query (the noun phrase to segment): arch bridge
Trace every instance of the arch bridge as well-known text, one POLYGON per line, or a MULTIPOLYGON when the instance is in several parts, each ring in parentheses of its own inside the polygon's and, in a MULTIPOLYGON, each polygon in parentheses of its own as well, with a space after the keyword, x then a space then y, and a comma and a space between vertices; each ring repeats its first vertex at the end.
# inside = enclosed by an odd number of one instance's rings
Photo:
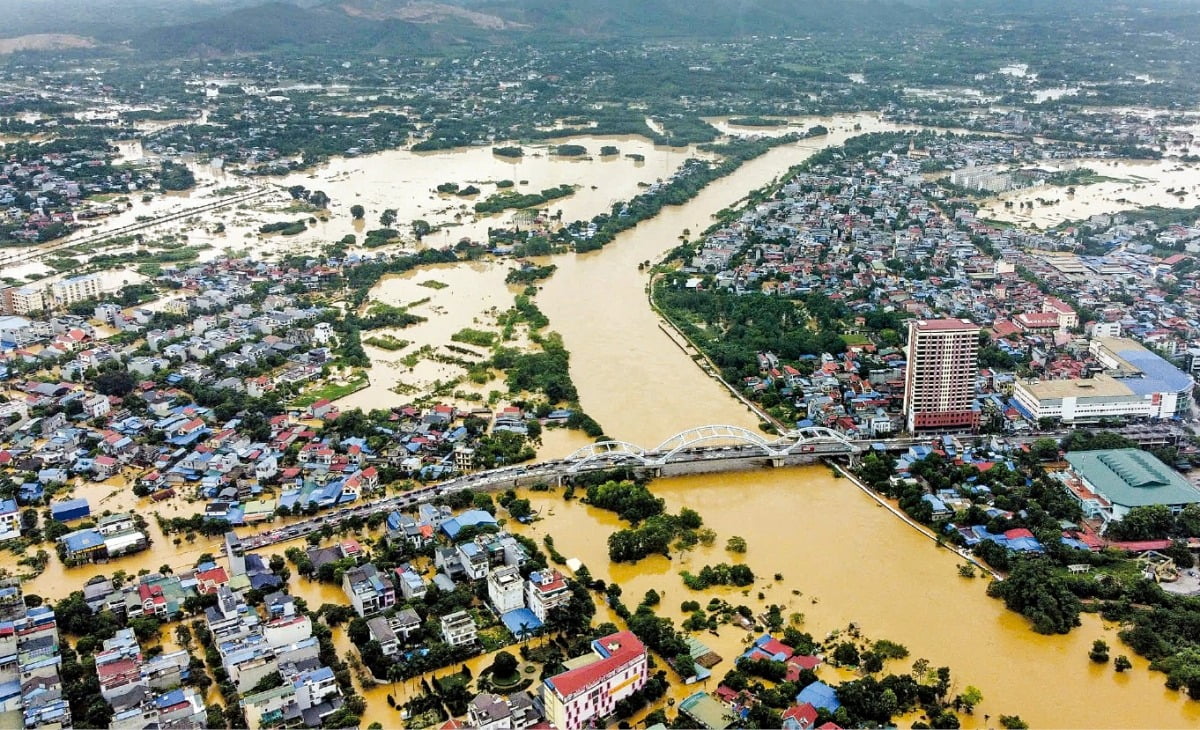
POLYGON ((712 424, 687 429, 676 434, 649 450, 628 442, 615 440, 598 442, 582 447, 562 460, 569 473, 626 465, 645 467, 660 467, 669 463, 699 458, 742 458, 748 456, 761 456, 777 460, 804 453, 827 455, 857 455, 861 449, 840 433, 826 427, 810 427, 793 430, 772 442, 755 432, 739 426, 712 424))

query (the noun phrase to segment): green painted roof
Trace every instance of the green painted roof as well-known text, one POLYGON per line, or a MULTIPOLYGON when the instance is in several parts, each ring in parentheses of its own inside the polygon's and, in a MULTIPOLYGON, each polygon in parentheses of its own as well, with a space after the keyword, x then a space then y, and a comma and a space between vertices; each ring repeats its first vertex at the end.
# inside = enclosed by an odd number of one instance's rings
POLYGON ((1200 491, 1182 475, 1151 454, 1137 449, 1115 449, 1075 452, 1069 452, 1066 457, 1071 466, 1096 490, 1115 504, 1127 507, 1200 503, 1200 491))
POLYGON ((680 711, 685 713, 702 727, 711 730, 725 730, 734 724, 734 718, 726 707, 706 692, 700 691, 684 699, 679 706, 680 711))

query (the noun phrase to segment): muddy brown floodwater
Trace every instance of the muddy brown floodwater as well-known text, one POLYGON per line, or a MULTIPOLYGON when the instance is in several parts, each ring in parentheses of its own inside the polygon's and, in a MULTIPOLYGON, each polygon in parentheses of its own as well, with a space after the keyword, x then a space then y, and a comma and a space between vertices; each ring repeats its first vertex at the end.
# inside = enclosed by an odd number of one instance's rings
MULTIPOLYGON (((634 565, 609 565, 605 540, 619 525, 612 515, 550 493, 527 494, 544 519, 521 530, 539 539, 551 533, 561 553, 582 559, 596 576, 623 586, 625 602, 633 607, 650 587, 666 593, 659 610, 681 621, 680 602, 717 595, 757 608, 773 602, 805 615, 805 628, 818 638, 853 621, 869 636, 904 643, 913 653, 900 669, 918 657, 952 668, 959 692, 968 684, 979 686, 985 698, 975 715, 963 718, 967 727, 982 727, 984 715, 1018 714, 1037 727, 1104 728, 1179 728, 1200 726, 1200 705, 1164 688, 1164 675, 1152 672, 1096 616, 1084 615, 1082 626, 1066 636, 1039 636, 1019 617, 985 595, 985 581, 959 578, 954 555, 939 549, 843 479, 835 479, 825 467, 804 468, 658 480, 651 488, 674 510, 690 505, 719 535, 716 545, 667 560, 653 557, 634 565), (679 570, 733 559, 721 547, 734 534, 745 537, 750 547, 744 558, 760 578, 747 595, 731 588, 692 593, 680 581, 679 570), (1087 660, 1091 641, 1105 637, 1116 654, 1129 654, 1135 669, 1121 675, 1087 660)), ((775 149, 708 187, 688 204, 665 210, 594 253, 554 258, 558 270, 536 299, 571 353, 571 371, 583 407, 613 436, 651 448, 678 431, 713 422, 755 428, 757 419, 706 375, 663 332, 646 299, 647 275, 637 270, 638 262, 659 260, 688 229, 692 238, 712 223, 712 215, 824 147, 860 132, 894 129, 870 114, 804 121, 829 126, 829 136, 775 149)), ((431 296, 427 307, 446 307, 424 327, 394 334, 417 342, 442 343, 486 309, 508 305, 512 291, 503 284, 503 266, 474 265, 422 271, 381 283, 380 296, 398 303, 431 296), (427 279, 445 280, 445 291, 417 286, 427 279)), ((27 585, 27 591, 57 600, 95 574, 190 565, 203 552, 218 552, 218 544, 203 538, 177 547, 152 524, 153 549, 106 565, 66 569, 56 562, 27 585)), ((369 708, 362 722, 398 726, 400 715, 388 707, 385 696, 393 690, 401 701, 417 684, 364 688, 369 708)), ((740 630, 722 626, 718 636, 699 636, 726 658, 715 670, 717 678, 732 665, 747 637, 740 630)), ((179 499, 160 506, 123 495, 95 507, 183 515, 197 508, 179 499)), ((547 430, 539 457, 561 457, 586 442, 578 433, 547 430)), ((292 578, 292 590, 313 605, 346 600, 338 588, 292 578)), ((354 399, 356 405, 382 408, 408 399, 388 390, 389 378, 380 377, 377 388, 354 399)), ((319 182, 343 181, 350 170, 332 164, 317 173, 319 182)), ((421 184, 464 176, 424 170, 421 184)), ((113 489, 106 485, 80 488, 98 499, 113 489)), ((340 651, 351 652, 343 627, 334 633, 340 651)), ((492 660, 487 655, 467 663, 475 674, 492 660)), ((620 185, 603 185, 603 198, 625 192, 620 185)), ((381 205, 395 198, 364 195, 364 202, 381 205)), ((0 565, 15 568, 15 558, 5 553, 0 565)), ((840 675, 825 667, 821 675, 836 681, 840 675)), ((490 166, 505 164, 478 150, 490 166)), ((635 150, 633 143, 621 142, 622 152, 635 150)), ((488 170, 479 177, 495 177, 501 170, 488 170)))
MULTIPOLYGON (((951 666, 955 693, 970 685, 980 688, 985 698, 973 716, 964 716, 964 727, 982 727, 983 715, 1017 714, 1037 728, 1185 728, 1200 724, 1200 704, 1163 687, 1164 675, 1154 672, 1116 637, 1115 628, 1086 613, 1081 626, 1064 637, 1034 634, 1025 620, 985 594, 986 580, 959 577, 956 557, 900 521, 844 479, 834 478, 828 467, 816 466, 781 470, 661 479, 650 486, 672 512, 686 506, 697 510, 718 536, 714 545, 668 559, 657 556, 632 564, 610 564, 607 558, 606 536, 623 525, 611 513, 546 492, 523 493, 545 518, 523 530, 539 541, 549 533, 563 556, 580 558, 595 577, 621 585, 624 602, 633 609, 651 587, 664 594, 658 611, 680 623, 686 618, 679 604, 692 598, 704 606, 713 595, 758 609, 772 603, 785 606, 784 615, 804 613, 804 629, 818 639, 855 621, 869 639, 887 638, 909 647, 911 657, 889 664, 889 671, 907 671, 916 657, 927 658, 932 666, 951 666), (684 586, 678 572, 741 559, 751 567, 758 578, 750 589, 723 588, 693 591, 684 586), (1087 659, 1092 640, 1103 637, 1117 654, 1129 654, 1135 669, 1120 675, 1087 659), (749 548, 743 557, 725 552, 724 541, 733 534, 745 537, 749 548)), ((705 632, 696 636, 726 659, 713 670, 715 679, 732 667, 750 635, 734 626, 721 626, 718 637, 705 632)), ((827 679, 839 676, 824 666, 818 674, 827 679)), ((676 687, 675 698, 688 694, 676 687)))

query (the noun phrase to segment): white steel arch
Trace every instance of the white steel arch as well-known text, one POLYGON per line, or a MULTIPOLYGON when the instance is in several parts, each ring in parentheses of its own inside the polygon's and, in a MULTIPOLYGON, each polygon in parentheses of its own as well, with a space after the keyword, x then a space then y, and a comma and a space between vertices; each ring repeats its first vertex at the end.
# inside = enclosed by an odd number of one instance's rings
POLYGON ((784 446, 780 444, 781 448, 779 450, 781 454, 790 454, 806 445, 811 445, 817 443, 841 444, 849 453, 857 453, 859 448, 842 434, 826 427, 814 426, 797 429, 789 433, 788 437, 794 440, 791 444, 784 446))
POLYGON ((712 424, 688 429, 672 436, 650 451, 629 442, 612 440, 594 443, 580 448, 562 460, 570 474, 595 466, 611 464, 633 463, 645 466, 662 466, 684 451, 709 442, 733 442, 758 448, 767 457, 793 455, 806 447, 824 444, 839 447, 837 450, 851 454, 857 454, 861 449, 842 434, 829 428, 817 426, 797 429, 774 441, 768 441, 760 434, 739 426, 712 424))
POLYGON ((569 463, 568 472, 576 472, 593 463, 600 462, 609 462, 616 463, 628 461, 634 461, 646 466, 649 462, 642 447, 627 442, 610 440, 611 441, 596 442, 580 448, 566 457, 563 461, 569 463))
POLYGON ((712 424, 688 429, 668 438, 651 453, 662 454, 655 460, 659 463, 666 463, 680 452, 702 443, 714 441, 733 441, 758 447, 768 456, 776 454, 775 449, 760 435, 743 427, 719 424, 712 424))

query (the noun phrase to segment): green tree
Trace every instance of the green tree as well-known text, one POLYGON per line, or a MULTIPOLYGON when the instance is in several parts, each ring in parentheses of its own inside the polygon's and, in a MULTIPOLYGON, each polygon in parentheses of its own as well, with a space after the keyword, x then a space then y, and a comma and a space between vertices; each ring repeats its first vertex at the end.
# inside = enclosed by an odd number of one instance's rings
POLYGON ((498 678, 505 678, 512 677, 516 672, 519 665, 518 659, 510 653, 502 650, 496 654, 490 667, 492 675, 498 678))
POLYGON ((1075 626, 1080 625, 1079 613, 1082 609, 1080 602, 1068 589, 1063 579, 1055 575, 1051 567, 1044 559, 1018 559, 1007 579, 990 584, 988 590, 990 596, 1002 598, 1009 609, 1019 612, 1029 618, 1038 634, 1067 633, 1075 626))
POLYGON ((363 206, 359 204, 355 204, 351 206, 350 210, 353 220, 361 220, 365 215, 365 210, 363 206))
POLYGON ((727 540, 726 547, 727 551, 740 554, 747 552, 747 542, 742 536, 732 536, 727 540))
POLYGON ((1169 507, 1162 505, 1134 506, 1122 519, 1109 523, 1105 535, 1116 540, 1151 540, 1169 537, 1175 530, 1176 520, 1169 507))
POLYGON ((971 714, 973 710, 983 699, 983 695, 980 689, 972 685, 968 685, 957 699, 959 704, 966 713, 971 714))
POLYGON ((380 216, 380 224, 386 229, 390 228, 395 222, 397 218, 397 210, 389 208, 383 211, 380 216))

